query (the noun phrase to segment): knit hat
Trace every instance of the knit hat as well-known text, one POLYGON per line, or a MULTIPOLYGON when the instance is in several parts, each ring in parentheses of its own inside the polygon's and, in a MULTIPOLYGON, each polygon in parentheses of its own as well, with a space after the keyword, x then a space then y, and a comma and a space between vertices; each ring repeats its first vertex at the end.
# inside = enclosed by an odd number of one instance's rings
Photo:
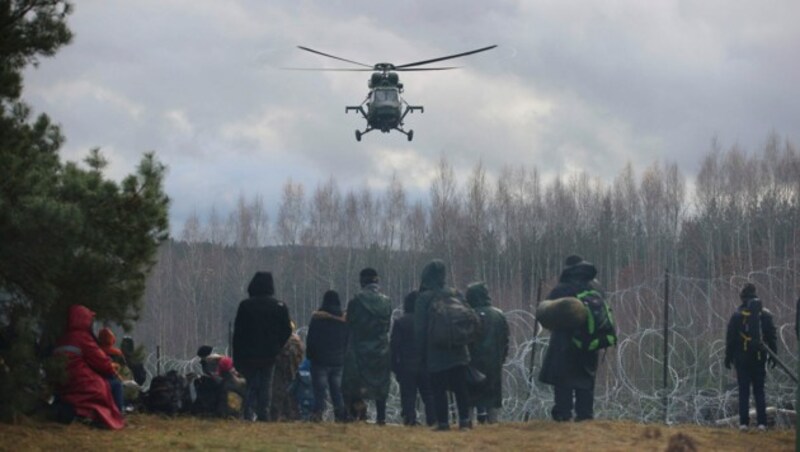
POLYGON ((576 265, 584 261, 583 257, 579 255, 570 255, 565 259, 564 266, 567 267, 571 267, 576 265))
POLYGON ((197 356, 201 358, 205 358, 209 356, 212 353, 213 349, 211 346, 207 345, 203 345, 201 346, 200 346, 197 352, 197 356))
POLYGON ((740 295, 742 299, 752 298, 756 296, 756 289, 755 285, 751 283, 746 283, 741 290, 740 295))
POLYGON ((360 271, 359 277, 361 285, 365 285, 379 282, 379 277, 376 270, 368 267, 360 271))

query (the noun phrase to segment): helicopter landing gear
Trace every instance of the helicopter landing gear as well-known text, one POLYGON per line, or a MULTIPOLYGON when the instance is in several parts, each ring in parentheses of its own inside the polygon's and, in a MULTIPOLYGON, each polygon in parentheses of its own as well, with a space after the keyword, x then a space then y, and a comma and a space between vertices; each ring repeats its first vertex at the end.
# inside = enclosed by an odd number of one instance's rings
POLYGON ((409 130, 409 132, 407 134, 407 138, 409 142, 413 140, 414 132, 413 130, 409 130))
POLYGON ((355 136, 357 141, 360 142, 362 137, 362 132, 361 132, 358 130, 355 131, 355 136))

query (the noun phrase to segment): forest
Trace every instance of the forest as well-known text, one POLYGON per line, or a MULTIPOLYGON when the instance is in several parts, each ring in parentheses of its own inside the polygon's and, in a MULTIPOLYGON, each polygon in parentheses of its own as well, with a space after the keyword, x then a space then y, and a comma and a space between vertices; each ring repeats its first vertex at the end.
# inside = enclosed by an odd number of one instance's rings
MULTIPOLYGON (((255 270, 270 270, 275 276, 277 297, 286 302, 301 334, 326 289, 335 289, 347 300, 356 292, 358 270, 371 265, 381 273, 383 289, 399 308, 404 294, 417 287, 422 266, 434 257, 446 260, 451 285, 461 289, 473 281, 487 281, 495 305, 504 310, 511 324, 514 346, 506 366, 506 418, 518 419, 527 414, 546 416, 551 395, 532 378, 547 342, 547 332, 535 327, 534 306, 555 284, 565 256, 577 253, 596 264, 616 317, 621 343, 606 354, 598 384, 598 412, 608 417, 660 419, 665 409, 677 420, 704 422, 735 412, 733 392, 736 378, 722 367, 725 325, 737 305, 740 286, 753 281, 779 327, 781 356, 790 367, 796 365, 795 301, 800 293, 800 157, 794 144, 772 133, 759 151, 747 152, 735 146, 725 149, 713 140, 695 178, 690 181, 674 163, 655 162, 639 175, 627 164, 609 184, 585 171, 544 181, 536 167, 507 167, 493 180, 479 161, 465 180, 457 180, 451 164, 442 156, 427 199, 411 201, 400 176, 395 176, 382 193, 367 189, 342 191, 334 177, 312 188, 287 179, 275 217, 271 219, 261 197, 240 197, 234 211, 225 219, 213 208, 205 217, 195 214, 185 222, 179 236, 161 245, 158 261, 148 279, 144 308, 132 334, 152 353, 157 346, 163 359, 190 360, 200 343, 226 350, 238 302, 246 296, 246 286, 255 270), (668 367, 666 386, 663 377, 665 304, 668 308, 668 367)), ((775 369, 768 380, 770 404, 790 404, 793 396, 787 377, 775 369)))

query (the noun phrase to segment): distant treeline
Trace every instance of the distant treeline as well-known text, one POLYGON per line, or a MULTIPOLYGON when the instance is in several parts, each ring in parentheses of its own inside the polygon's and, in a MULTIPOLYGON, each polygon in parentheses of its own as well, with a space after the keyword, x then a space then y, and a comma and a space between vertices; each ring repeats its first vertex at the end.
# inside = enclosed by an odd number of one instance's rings
MULTIPOLYGON (((600 282, 613 292, 661 278, 666 270, 680 276, 710 280, 749 273, 775 265, 796 267, 800 249, 800 158, 794 145, 772 135, 759 152, 747 153, 735 147, 725 150, 713 142, 694 181, 687 181, 675 163, 655 162, 639 176, 627 164, 609 185, 588 172, 543 181, 537 168, 507 167, 492 181, 479 162, 465 181, 457 181, 452 166, 442 157, 427 200, 410 203, 400 177, 393 178, 384 192, 363 190, 342 192, 333 177, 311 190, 291 180, 286 181, 276 219, 269 218, 261 197, 240 200, 229 218, 221 218, 213 208, 204 222, 196 215, 186 222, 178 240, 168 241, 160 249, 159 261, 149 278, 145 307, 135 332, 145 344, 158 345, 171 356, 190 356, 202 342, 222 347, 228 344, 228 326, 255 270, 273 271, 278 297, 286 302, 299 327, 305 326, 326 289, 335 289, 347 300, 357 289, 357 274, 365 266, 375 267, 382 275, 384 289, 399 308, 403 295, 417 286, 420 269, 433 256, 447 261, 452 285, 462 288, 475 279, 487 281, 496 305, 504 309, 528 309, 534 304, 539 281, 545 294, 554 284, 566 255, 577 253, 598 265, 600 282)), ((799 281, 779 281, 771 292, 794 300, 799 281)), ((639 319, 621 319, 623 324, 639 325, 639 319)))

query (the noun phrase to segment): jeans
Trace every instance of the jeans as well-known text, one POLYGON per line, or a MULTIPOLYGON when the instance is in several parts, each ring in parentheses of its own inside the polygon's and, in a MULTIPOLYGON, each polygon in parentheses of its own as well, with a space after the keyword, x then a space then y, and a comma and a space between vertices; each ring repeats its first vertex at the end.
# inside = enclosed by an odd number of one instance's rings
POLYGON ((264 422, 269 421, 269 411, 271 399, 272 385, 272 379, 275 365, 263 368, 248 369, 242 372, 246 380, 246 388, 242 411, 245 420, 253 420, 254 414, 256 420, 264 422))
POLYGON ((312 363, 311 368, 311 376, 314 395, 314 403, 313 414, 315 418, 319 418, 326 409, 326 400, 329 391, 334 409, 334 416, 337 421, 341 421, 345 419, 345 410, 341 387, 342 381, 343 366, 324 366, 312 363))
POLYGON ((766 371, 764 364, 758 364, 749 366, 736 366, 737 379, 739 392, 739 411, 740 425, 749 425, 749 410, 750 388, 752 386, 755 401, 758 425, 767 425, 765 391, 764 391, 766 371))
POLYGON ((551 412, 553 419, 557 421, 568 421, 572 419, 572 412, 574 406, 577 421, 588 420, 593 419, 593 410, 594 392, 593 388, 589 389, 579 389, 564 385, 554 385, 554 393, 555 405, 551 412))
POLYGON ((427 425, 431 426, 435 424, 436 420, 429 376, 426 372, 401 372, 396 375, 400 387, 401 409, 401 414, 405 425, 417 425, 416 401, 418 392, 424 404, 427 425))
POLYGON ((124 398, 122 382, 116 377, 114 376, 106 379, 109 383, 112 397, 116 405, 120 412, 124 412, 124 398))
POLYGON ((430 379, 437 423, 441 426, 449 425, 447 391, 448 389, 454 393, 457 406, 459 425, 465 425, 470 423, 469 402, 467 390, 466 375, 467 368, 465 364, 447 369, 443 371, 430 373, 430 379))

